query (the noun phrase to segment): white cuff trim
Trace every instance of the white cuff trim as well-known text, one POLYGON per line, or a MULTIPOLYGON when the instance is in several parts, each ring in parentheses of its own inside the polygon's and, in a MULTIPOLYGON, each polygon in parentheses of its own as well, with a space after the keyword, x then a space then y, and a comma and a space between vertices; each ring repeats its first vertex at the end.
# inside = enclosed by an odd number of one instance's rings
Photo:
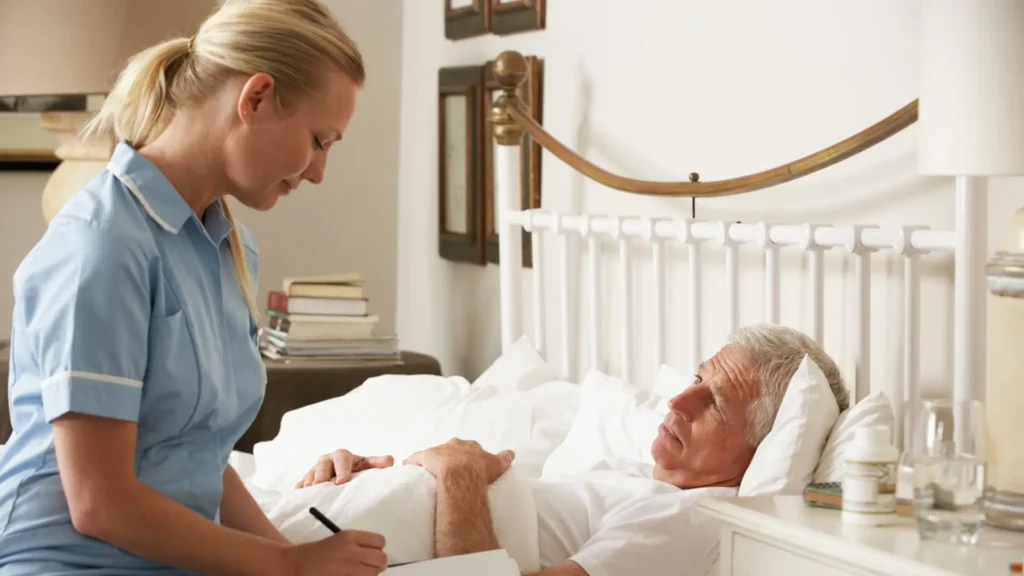
POLYGON ((48 378, 41 383, 42 386, 46 386, 51 383, 58 381, 72 378, 76 378, 110 383, 135 388, 142 388, 143 384, 142 381, 120 377, 81 371, 69 370, 54 375, 48 378))

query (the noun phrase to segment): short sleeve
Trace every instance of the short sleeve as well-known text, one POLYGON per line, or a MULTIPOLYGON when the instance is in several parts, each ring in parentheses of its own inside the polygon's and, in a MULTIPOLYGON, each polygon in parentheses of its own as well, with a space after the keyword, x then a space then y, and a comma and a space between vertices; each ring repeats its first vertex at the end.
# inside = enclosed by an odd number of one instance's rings
POLYGON ((147 358, 151 293, 147 259, 141 243, 127 238, 113 230, 81 222, 67 222, 49 230, 24 263, 15 278, 16 309, 37 359, 42 400, 46 421, 50 422, 66 413, 72 412, 130 421, 138 421, 147 358))
POLYGON ((698 496, 682 491, 678 494, 665 494, 637 499, 604 518, 591 537, 571 559, 592 576, 677 576, 682 573, 704 574, 710 567, 717 553, 718 527, 708 519, 694 506, 698 496))

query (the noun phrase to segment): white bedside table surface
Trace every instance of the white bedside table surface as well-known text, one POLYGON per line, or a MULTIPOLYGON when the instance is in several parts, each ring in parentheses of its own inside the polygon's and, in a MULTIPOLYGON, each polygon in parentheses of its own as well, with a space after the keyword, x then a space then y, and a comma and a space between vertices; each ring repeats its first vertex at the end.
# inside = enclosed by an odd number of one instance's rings
POLYGON ((900 517, 893 525, 874 527, 852 525, 841 522, 840 511, 807 506, 800 495, 750 498, 717 498, 701 500, 697 506, 707 514, 728 524, 793 542, 820 555, 845 560, 856 566, 883 571, 899 568, 899 574, 932 576, 941 575, 998 576, 1010 575, 1010 564, 1024 560, 1024 533, 986 528, 979 543, 973 546, 934 543, 920 540, 913 519, 900 517))

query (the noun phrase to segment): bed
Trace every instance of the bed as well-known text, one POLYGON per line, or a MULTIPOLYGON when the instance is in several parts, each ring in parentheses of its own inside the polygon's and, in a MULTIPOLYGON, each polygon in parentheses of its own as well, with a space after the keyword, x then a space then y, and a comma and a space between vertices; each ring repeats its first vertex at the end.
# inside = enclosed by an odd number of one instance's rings
MULTIPOLYGON (((831 353, 854 358, 846 377, 855 406, 837 417, 810 448, 782 446, 780 459, 811 458, 797 484, 777 470, 767 470, 753 495, 799 490, 801 481, 838 481, 842 449, 857 426, 880 423, 891 426, 895 445, 905 448, 914 414, 904 408, 920 399, 921 280, 924 262, 953 262, 956 274, 933 274, 954 286, 952 386, 944 392, 957 398, 980 398, 984 380, 985 290, 984 182, 978 178, 958 178, 956 227, 939 231, 909 223, 895 227, 796 222, 789 223, 709 221, 641 215, 554 213, 520 205, 520 146, 531 141, 587 178, 624 193, 700 198, 745 193, 787 182, 828 167, 880 143, 916 122, 917 101, 840 143, 783 166, 736 179, 705 183, 694 173, 686 183, 647 182, 613 175, 576 154, 535 122, 515 92, 527 71, 523 56, 506 51, 495 60, 494 75, 504 92, 489 113, 497 142, 494 161, 499 249, 501 356, 473 383, 459 376, 391 375, 372 378, 348 395, 287 412, 275 439, 255 444, 252 453, 233 452, 231 462, 265 510, 292 534, 308 540, 326 535, 303 511, 310 501, 284 502, 281 498, 321 454, 343 447, 363 455, 392 454, 397 460, 454 436, 477 439, 487 450, 515 449, 515 473, 527 479, 584 469, 606 459, 645 460, 666 400, 685 386, 697 363, 716 349, 741 322, 742 287, 760 281, 761 321, 783 323, 781 291, 788 281, 802 287, 807 312, 795 321, 831 353), (846 260, 852 268, 852 288, 841 286, 842 306, 854 312, 840 351, 825 338, 826 292, 826 252, 846 260), (873 324, 874 259, 896 261, 901 282, 897 318, 873 324), (902 366, 899 379, 871 380, 872 339, 894 341, 902 366), (683 284, 668 286, 671 249, 684 255, 683 284), (671 322, 668 291, 686 294, 681 308, 687 322, 671 322), (647 281, 635 287, 633 271, 638 258, 649 258, 647 281), (532 268, 523 268, 522 233, 531 233, 532 268), (637 350, 650 363, 652 378, 635 377, 637 350), (602 305, 604 281, 608 275, 615 279, 610 306, 602 305), (807 266, 783 266, 783 255, 795 252, 807 266), (740 260, 753 252, 761 262, 753 274, 740 260), (709 280, 722 295, 720 308, 707 295, 709 280), (604 251, 614 246, 611 264, 604 251)), ((514 538, 523 512, 510 509, 498 536, 521 558, 529 555, 529 543, 514 538)), ((401 522, 393 509, 354 510, 353 525, 373 530, 379 522, 401 522)), ((426 553, 422 540, 390 543, 392 562, 416 559, 426 553)))
POLYGON ((828 148, 774 169, 729 180, 703 183, 696 173, 686 182, 651 182, 615 176, 578 155, 542 128, 515 92, 527 72, 523 55, 509 51, 495 59, 493 75, 504 91, 489 114, 497 143, 494 162, 499 248, 501 356, 473 383, 459 377, 408 377, 372 379, 353 394, 286 414, 278 438, 255 446, 253 455, 235 453, 233 461, 256 491, 283 486, 301 476, 317 455, 341 447, 363 454, 390 453, 397 458, 456 436, 478 439, 486 450, 516 449, 516 471, 527 477, 584 469, 603 459, 644 459, 668 398, 683 388, 697 363, 720 346, 741 321, 743 287, 757 283, 762 322, 792 322, 839 359, 851 358, 844 375, 851 391, 851 408, 830 422, 819 442, 772 445, 774 461, 804 458, 804 475, 790 479, 777 470, 758 471, 768 478, 739 496, 799 492, 808 481, 838 481, 842 450, 858 426, 880 424, 890 427, 896 447, 906 448, 914 414, 905 408, 920 400, 922 277, 948 284, 953 294, 951 385, 940 393, 959 399, 983 397, 985 339, 985 185, 982 178, 956 179, 956 227, 939 231, 910 222, 892 227, 798 222, 743 222, 579 213, 556 213, 520 205, 520 146, 535 144, 585 177, 623 193, 703 198, 745 193, 778 185, 832 166, 890 138, 918 120, 916 100, 876 124, 828 148), (900 364, 899 377, 872 380, 872 340, 886 341, 900 364), (838 301, 851 320, 842 330, 843 348, 825 338, 826 303, 838 301), (829 300, 826 296, 826 253, 842 262, 849 278, 829 300), (782 317, 781 291, 797 285, 804 305, 794 319, 782 317), (883 322, 873 322, 873 295, 892 288, 894 276, 899 293, 885 303, 889 312, 883 322), (683 254, 682 285, 669 285, 670 249, 683 254), (686 322, 672 322, 668 292, 686 294, 680 307, 686 322), (524 269, 522 235, 530 232, 532 266, 524 269), (651 378, 637 377, 636 357, 649 363, 651 378), (635 269, 639 258, 647 260, 644 280, 636 287, 635 269), (891 264, 883 275, 872 273, 879 259, 891 264), (786 253, 799 256, 799 266, 782 265, 786 253), (752 253, 759 265, 740 266, 752 253), (616 381, 618 388, 598 385, 595 381, 616 381))

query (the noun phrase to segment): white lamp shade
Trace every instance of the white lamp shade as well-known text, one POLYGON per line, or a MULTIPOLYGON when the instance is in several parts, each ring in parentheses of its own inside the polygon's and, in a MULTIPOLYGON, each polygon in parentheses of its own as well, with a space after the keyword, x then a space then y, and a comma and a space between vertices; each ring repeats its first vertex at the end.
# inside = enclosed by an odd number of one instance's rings
POLYGON ((177 37, 188 37, 195 33, 201 23, 218 5, 217 0, 0 0, 0 96, 12 96, 105 94, 109 91, 121 70, 132 55, 154 44, 177 37))
POLYGON ((1024 174, 1024 0, 924 0, 919 105, 919 171, 924 174, 941 175, 992 176, 1024 174))

